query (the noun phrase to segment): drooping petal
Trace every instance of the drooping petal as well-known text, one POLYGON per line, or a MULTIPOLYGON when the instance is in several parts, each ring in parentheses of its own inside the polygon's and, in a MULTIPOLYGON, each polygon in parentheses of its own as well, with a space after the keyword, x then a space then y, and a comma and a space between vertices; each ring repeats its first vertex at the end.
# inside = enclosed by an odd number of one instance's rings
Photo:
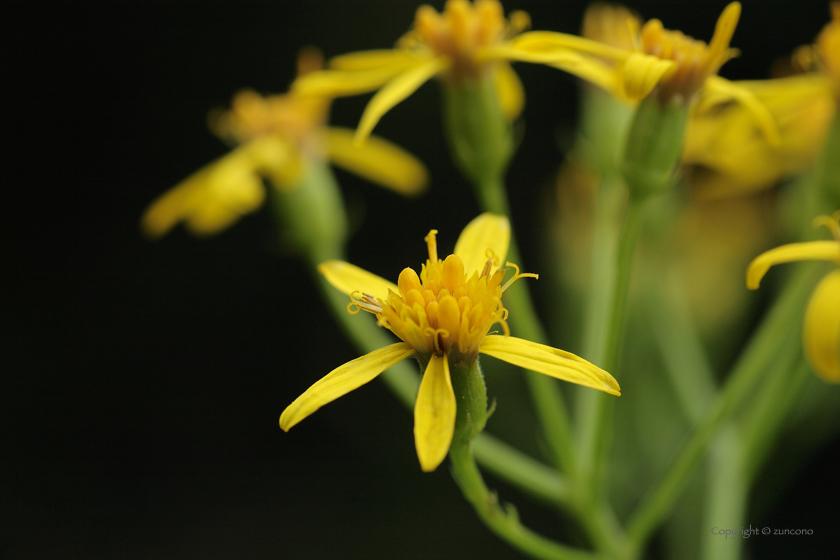
POLYGON ((581 53, 618 61, 624 60, 629 56, 630 51, 574 35, 547 31, 532 31, 523 33, 510 41, 511 45, 521 50, 538 51, 547 51, 557 49, 568 49, 581 53))
POLYGON ((618 67, 619 78, 616 83, 618 97, 632 101, 638 101, 646 97, 660 81, 669 76, 676 70, 677 64, 670 60, 664 60, 656 57, 634 52, 622 63, 618 67))
POLYGON ((822 279, 815 289, 810 299, 805 316, 803 334, 803 344, 807 358, 813 369, 823 380, 834 383, 840 383, 840 270, 835 270, 822 279))
POLYGON ((467 276, 471 275, 475 271, 481 272, 491 253, 499 258, 499 265, 504 265, 504 260, 507 254, 511 234, 509 221, 507 217, 490 213, 483 213, 474 219, 464 228, 455 246, 454 253, 462 260, 467 276))
POLYGON ((375 94, 363 112, 355 137, 356 142, 363 142, 384 114, 413 93, 428 80, 445 70, 451 64, 447 57, 437 57, 404 71, 391 80, 375 94))
POLYGON ((777 146, 781 141, 778 127, 769 109, 759 100, 755 94, 747 88, 717 76, 711 76, 706 79, 703 91, 704 97, 708 91, 718 103, 733 100, 743 105, 753 118, 755 123, 764 135, 770 145, 777 146))
POLYGON ((456 417, 456 401, 450 375, 448 360, 446 356, 433 355, 423 375, 414 409, 414 431, 416 448, 421 467, 424 472, 434 471, 446 457, 453 437, 456 417))
POLYGON ((504 60, 535 63, 540 64, 551 64, 576 63, 581 59, 580 55, 570 50, 561 48, 541 51, 518 48, 510 44, 503 44, 481 49, 477 55, 480 60, 504 60))
POLYGON ((280 426, 285 432, 324 405, 356 389, 372 380, 381 373, 400 361, 412 355, 414 351, 412 347, 402 342, 384 347, 349 362, 337 368, 314 384, 284 410, 280 418, 280 426))
POLYGON ((755 258, 748 266, 746 277, 746 284, 748 289, 758 289, 761 280, 772 265, 807 260, 817 260, 832 261, 840 265, 840 244, 836 241, 812 241, 814 242, 794 243, 785 245, 769 250, 755 258))
POLYGON ((497 93, 502 110, 507 118, 511 121, 515 120, 522 112, 525 102, 525 95, 524 88, 517 74, 509 64, 505 63, 501 63, 494 66, 493 77, 495 82, 497 93))
POLYGON ((392 66, 378 68, 362 71, 350 71, 328 70, 318 71, 307 74, 296 79, 292 86, 291 91, 302 96, 314 96, 331 98, 336 97, 361 94, 376 90, 391 80, 405 70, 405 66, 400 64, 392 66))
POLYGON ((395 145, 381 138, 373 136, 369 137, 366 143, 360 146, 353 142, 354 131, 343 128, 331 127, 326 129, 326 149, 328 159, 336 165, 406 196, 416 195, 424 191, 428 183, 428 173, 424 164, 407 152, 395 145))
POLYGON ((329 283, 340 291, 348 295, 357 291, 369 294, 383 300, 387 299, 389 290, 399 293, 397 285, 347 262, 339 260, 332 260, 321 263, 318 267, 319 272, 326 278, 329 283))
POLYGON ((610 374, 576 355, 548 346, 517 338, 498 335, 489 335, 482 341, 479 351, 517 366, 562 380, 596 389, 618 396, 620 395, 620 386, 610 374))
POLYGON ((418 56, 406 50, 396 49, 381 49, 349 53, 331 58, 328 65, 334 70, 341 71, 354 72, 387 68, 408 67, 418 64, 418 56))

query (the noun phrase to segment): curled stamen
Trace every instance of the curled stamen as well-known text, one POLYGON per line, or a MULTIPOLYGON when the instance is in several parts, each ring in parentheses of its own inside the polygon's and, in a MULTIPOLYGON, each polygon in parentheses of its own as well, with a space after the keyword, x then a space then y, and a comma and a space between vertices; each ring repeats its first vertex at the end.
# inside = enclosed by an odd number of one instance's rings
POLYGON ((440 328, 436 329, 430 327, 424 328, 424 335, 428 336, 432 338, 435 346, 435 352, 441 354, 445 351, 442 348, 442 339, 447 339, 450 335, 448 330, 440 328))
POLYGON ((509 280, 502 286, 501 291, 503 292, 511 285, 517 280, 521 278, 533 278, 538 279, 540 275, 532 273, 520 273, 519 267, 514 263, 510 262, 506 262, 505 266, 515 267, 515 273, 513 277, 509 280))
POLYGON ((485 251, 485 255, 492 264, 492 266, 499 266, 501 262, 501 258, 495 254, 495 252, 489 248, 485 251))
POLYGON ((817 228, 821 226, 828 228, 835 240, 840 241, 840 211, 836 211, 831 217, 823 215, 815 218, 812 223, 813 227, 817 228))
POLYGON ((357 290, 351 293, 351 302, 348 306, 348 312, 355 314, 362 310, 363 310, 375 315, 381 313, 383 309, 381 301, 371 294, 361 292, 357 290), (350 309, 355 305, 357 309, 355 312, 350 309), (356 294, 361 294, 361 297, 360 297, 356 294))

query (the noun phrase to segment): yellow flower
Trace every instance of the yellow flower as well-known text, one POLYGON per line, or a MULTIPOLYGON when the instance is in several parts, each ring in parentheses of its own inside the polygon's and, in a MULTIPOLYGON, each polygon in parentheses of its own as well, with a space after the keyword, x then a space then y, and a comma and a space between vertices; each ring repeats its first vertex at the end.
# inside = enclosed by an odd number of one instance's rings
MULTIPOLYGON (((831 272, 822 279, 812 294, 805 314, 803 332, 803 344, 806 356, 815 372, 826 381, 840 384, 840 269, 831 272)), ((776 264, 806 260, 824 260, 840 265, 840 212, 836 212, 833 217, 821 216, 814 220, 814 224, 828 226, 835 240, 829 241, 816 241, 784 245, 766 252, 754 259, 748 267, 746 279, 748 289, 756 289, 764 275, 770 267, 776 264)))
POLYGON ((282 413, 279 426, 286 431, 324 405, 365 384, 402 359, 415 356, 424 371, 415 406, 415 444, 421 467, 426 472, 434 470, 445 458, 452 440, 456 414, 456 401, 450 374, 451 366, 472 363, 483 353, 533 371, 614 394, 620 395, 618 383, 607 372, 568 352, 509 336, 506 320, 508 313, 501 300, 504 291, 517 279, 536 275, 520 273, 515 264, 506 263, 515 269, 514 276, 503 283, 507 269, 499 267, 507 252, 510 236, 509 222, 506 217, 485 213, 473 220, 462 233, 452 254, 441 260, 438 256, 435 229, 426 238, 429 256, 419 275, 411 268, 404 269, 395 284, 343 261, 329 261, 320 265, 319 270, 333 286, 351 297, 350 312, 363 310, 375 315, 380 325, 391 331, 403 341, 378 350, 340 366, 309 388, 282 413), (494 324, 500 325, 504 335, 487 334, 494 324))
POLYGON ((612 47, 576 36, 550 32, 524 32, 530 25, 530 17, 522 11, 512 12, 507 20, 499 0, 448 0, 442 14, 425 4, 417 10, 412 30, 399 40, 395 49, 357 52, 337 57, 330 61, 331 70, 311 74, 296 81, 293 89, 302 94, 337 96, 353 95, 378 90, 366 108, 357 130, 357 141, 363 141, 385 113, 409 96, 428 80, 436 76, 449 83, 470 79, 489 77, 495 81, 500 103, 508 118, 513 119, 519 114, 524 102, 523 87, 508 63, 516 61, 544 64, 602 82, 624 77, 623 70, 626 64, 647 69, 645 79, 638 80, 635 72, 626 95, 635 98, 644 97, 674 64, 657 58, 612 47))
POLYGON ((830 124, 834 118, 840 93, 840 1, 831 4, 832 20, 820 33, 814 45, 800 46, 783 66, 785 77, 771 80, 735 82, 738 88, 749 93, 759 107, 763 107, 776 127, 777 133, 763 124, 761 119, 756 119, 755 107, 730 103, 732 97, 717 91, 705 91, 691 115, 682 162, 699 167, 691 172, 690 178, 702 196, 716 197, 736 195, 770 186, 789 175, 803 171, 813 163, 823 145, 830 124))
MULTIPOLYGON (((200 235, 214 234, 236 222, 242 215, 255 211, 265 200, 264 178, 269 179, 276 188, 287 191, 296 188, 310 164, 326 159, 337 165, 404 195, 413 195, 423 191, 428 180, 425 167, 416 158, 385 140, 374 138, 362 148, 353 144, 351 129, 325 127, 330 103, 329 98, 312 96, 303 97, 293 93, 263 97, 253 91, 245 90, 235 96, 230 110, 210 114, 211 129, 221 138, 235 146, 228 154, 201 169, 155 200, 146 211, 142 219, 142 228, 151 237, 161 237, 182 220, 192 233, 200 235)), ((304 50, 298 60, 298 76, 307 74, 322 67, 321 54, 313 50, 304 50)))
POLYGON ((819 153, 836 110, 836 104, 827 78, 819 74, 808 74, 771 80, 738 82, 738 86, 752 92, 756 99, 769 113, 778 130, 775 142, 761 131, 752 114, 741 105, 730 103, 719 104, 700 102, 689 118, 682 160, 685 165, 695 166, 688 175, 699 196, 716 198, 743 194, 771 186, 783 178, 805 170, 812 164, 819 153))

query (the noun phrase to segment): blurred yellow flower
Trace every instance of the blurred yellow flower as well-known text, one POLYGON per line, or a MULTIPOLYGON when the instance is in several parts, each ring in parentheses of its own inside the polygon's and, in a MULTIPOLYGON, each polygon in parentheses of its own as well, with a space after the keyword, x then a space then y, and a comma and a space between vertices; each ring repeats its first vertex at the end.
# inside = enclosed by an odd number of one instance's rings
MULTIPOLYGON (((840 270, 834 270, 824 277, 812 293, 805 315, 803 331, 803 344, 806 356, 815 372, 826 381, 840 384, 840 270)), ((835 239, 831 241, 816 241, 784 245, 761 254, 749 264, 746 280, 748 289, 756 289, 764 275, 770 267, 776 264, 806 260, 824 260, 840 265, 840 212, 836 212, 832 217, 820 216, 814 220, 815 226, 826 225, 835 239)))
POLYGON ((285 409, 280 418, 280 427, 286 431, 324 405, 365 384, 402 359, 414 355, 424 371, 415 406, 415 444, 421 467, 426 472, 434 470, 445 458, 452 440, 456 416, 456 401, 450 374, 451 365, 472 363, 483 353, 524 368, 616 395, 621 394, 618 384, 610 374, 577 356, 554 348, 509 336, 506 320, 508 313, 501 301, 504 291, 519 278, 537 276, 520 273, 517 265, 506 263, 515 269, 514 275, 503 284, 507 268, 500 268, 508 249, 511 228, 506 217, 485 213, 473 220, 463 231, 452 254, 441 260, 438 256, 435 229, 426 238, 429 256, 419 275, 411 268, 404 269, 395 284, 343 261, 327 261, 318 268, 333 286, 352 297, 348 309, 353 313, 363 310, 375 315, 380 325, 391 331, 403 341, 377 350, 337 368, 317 382, 285 409), (505 335, 487 334, 494 324, 500 325, 505 335))
MULTIPOLYGON (((374 138, 362 148, 352 143, 352 130, 325 126, 330 103, 327 97, 303 96, 292 93, 263 97, 250 89, 235 95, 230 110, 211 113, 209 120, 214 133, 235 147, 226 155, 196 172, 154 201, 143 215, 141 225, 146 234, 154 238, 163 236, 182 220, 191 232, 198 235, 210 235, 227 228, 245 214, 255 211, 265 200, 264 177, 275 187, 287 191, 297 187, 308 165, 324 159, 403 195, 416 195, 424 189, 428 180, 426 167, 410 154, 385 140, 374 138)), ((298 58, 298 76, 321 69, 323 62, 320 52, 305 49, 298 58)))
POLYGON ((829 127, 836 114, 837 100, 840 95, 840 1, 831 4, 832 20, 820 33, 815 44, 798 48, 790 59, 789 76, 771 80, 735 82, 739 88, 748 91, 769 114, 778 134, 768 134, 754 118, 754 111, 738 104, 714 91, 704 92, 689 121, 683 162, 698 168, 691 171, 690 177, 700 196, 717 197, 737 195, 771 186, 787 176, 804 171, 814 162, 822 147, 829 127))
POLYGON ((674 64, 646 55, 612 47, 576 36, 550 32, 524 32, 530 25, 530 18, 525 12, 515 11, 506 19, 499 0, 448 0, 442 14, 426 4, 417 9, 413 29, 399 40, 395 49, 366 51, 343 55, 330 60, 331 70, 310 74, 296 81, 293 90, 302 94, 336 96, 352 95, 378 90, 366 108, 357 130, 357 140, 363 141, 385 113, 409 96, 435 75, 447 82, 489 77, 495 80, 501 106, 510 120, 520 113, 524 101, 523 87, 508 63, 518 61, 549 65, 586 78, 600 80, 622 78, 625 65, 644 66, 648 72, 641 82, 635 74, 629 77, 633 87, 627 94, 634 98, 643 97, 674 64))

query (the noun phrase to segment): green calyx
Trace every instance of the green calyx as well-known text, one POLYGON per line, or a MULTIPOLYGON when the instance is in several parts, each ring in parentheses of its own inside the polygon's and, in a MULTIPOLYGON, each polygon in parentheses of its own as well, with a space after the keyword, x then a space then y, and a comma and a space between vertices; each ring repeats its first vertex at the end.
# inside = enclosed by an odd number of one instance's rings
POLYGON ((650 95, 638 106, 628 133, 621 170, 632 196, 643 197, 670 187, 681 158, 688 115, 688 106, 680 100, 673 100, 662 105, 655 95, 650 95))
POLYGON ((450 366, 450 373, 457 404, 457 413, 453 441, 453 445, 464 446, 483 431, 488 417, 486 388, 478 360, 474 360, 470 365, 459 363, 450 366))
POLYGON ((462 79, 455 83, 447 83, 443 84, 445 126, 452 156, 464 175, 475 185, 482 185, 498 181, 503 177, 514 151, 514 145, 511 123, 503 113, 493 81, 490 77, 481 77, 474 79, 462 79))
POLYGON ((300 181, 291 190, 282 190, 273 187, 269 189, 274 212, 278 219, 283 241, 293 250, 309 257, 316 263, 340 253, 346 239, 347 231, 347 220, 341 195, 332 173, 324 162, 311 162, 304 171, 300 181))

